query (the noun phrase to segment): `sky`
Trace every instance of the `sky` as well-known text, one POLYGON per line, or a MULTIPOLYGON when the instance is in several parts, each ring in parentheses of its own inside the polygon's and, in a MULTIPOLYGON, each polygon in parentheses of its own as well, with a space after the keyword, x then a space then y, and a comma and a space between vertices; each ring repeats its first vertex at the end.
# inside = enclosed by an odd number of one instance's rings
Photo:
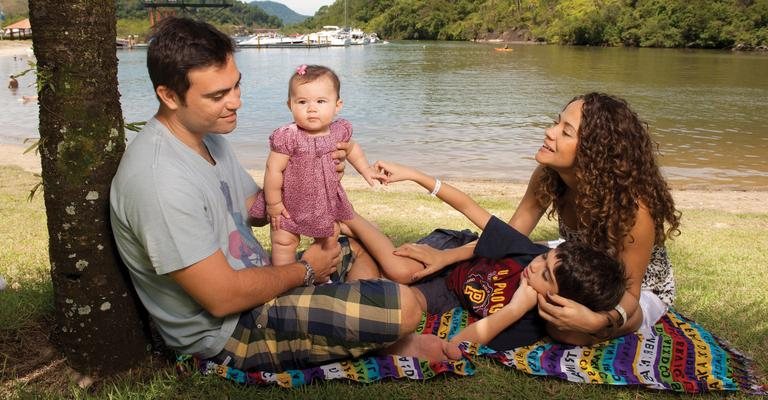
POLYGON ((287 6, 296 12, 303 15, 312 16, 321 6, 333 4, 335 0, 271 0, 280 3, 281 3, 287 6))

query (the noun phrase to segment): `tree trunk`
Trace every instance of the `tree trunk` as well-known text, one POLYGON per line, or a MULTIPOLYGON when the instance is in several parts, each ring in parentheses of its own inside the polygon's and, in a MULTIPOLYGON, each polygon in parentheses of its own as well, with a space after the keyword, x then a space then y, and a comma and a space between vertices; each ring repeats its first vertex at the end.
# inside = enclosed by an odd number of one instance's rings
POLYGON ((49 252, 54 293, 56 324, 54 342, 66 356, 71 367, 80 372, 93 376, 108 375, 135 366, 148 357, 148 341, 132 287, 114 245, 109 220, 109 187, 125 147, 123 120, 119 100, 117 76, 115 0, 30 0, 30 17, 33 28, 33 43, 38 75, 40 152, 49 237, 49 252))

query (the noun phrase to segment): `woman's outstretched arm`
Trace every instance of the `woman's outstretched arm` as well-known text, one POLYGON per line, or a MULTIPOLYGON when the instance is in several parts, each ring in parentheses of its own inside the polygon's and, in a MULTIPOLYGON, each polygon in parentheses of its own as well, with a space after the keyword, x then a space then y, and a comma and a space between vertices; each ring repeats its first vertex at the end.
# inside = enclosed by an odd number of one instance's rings
POLYGON ((491 215, 488 211, 481 207, 470 197, 460 190, 452 186, 413 168, 391 162, 383 161, 377 161, 374 166, 376 170, 384 175, 382 183, 386 184, 400 181, 409 180, 418 184, 434 194, 443 201, 464 215, 480 229, 484 229, 490 219, 491 215))

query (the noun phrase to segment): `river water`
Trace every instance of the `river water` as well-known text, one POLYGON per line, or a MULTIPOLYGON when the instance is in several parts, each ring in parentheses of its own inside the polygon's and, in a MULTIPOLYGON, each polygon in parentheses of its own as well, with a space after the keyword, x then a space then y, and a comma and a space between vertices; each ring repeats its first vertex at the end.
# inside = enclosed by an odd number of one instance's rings
MULTIPOLYGON (((336 70, 341 79, 344 108, 340 115, 353 123, 356 138, 371 160, 387 159, 412 165, 442 177, 526 181, 535 166, 533 156, 543 140, 544 130, 571 97, 590 91, 601 91, 623 96, 649 125, 654 139, 659 143, 660 159, 666 177, 676 186, 743 189, 768 189, 768 55, 720 51, 515 45, 511 52, 496 52, 493 44, 407 41, 378 45, 315 49, 242 49, 235 56, 243 75, 242 88, 243 102, 237 130, 230 135, 242 162, 249 168, 263 168, 267 152, 267 138, 273 129, 292 120, 286 105, 287 82, 294 68, 301 63, 325 64, 336 70)), ((157 107, 146 71, 144 50, 118 51, 121 100, 127 122, 149 119, 157 107)), ((0 91, 0 141, 13 143, 37 134, 37 105, 20 101, 22 95, 34 95, 31 74, 21 78, 21 88, 15 93, 0 91)), ((1 57, 0 75, 4 77, 24 69, 26 60, 1 57)))

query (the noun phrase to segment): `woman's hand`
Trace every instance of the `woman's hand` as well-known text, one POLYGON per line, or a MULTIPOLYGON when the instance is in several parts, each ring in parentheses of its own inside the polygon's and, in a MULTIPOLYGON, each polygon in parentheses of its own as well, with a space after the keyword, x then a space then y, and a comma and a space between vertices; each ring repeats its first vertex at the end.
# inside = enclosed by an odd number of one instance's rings
POLYGON ((574 331, 582 333, 591 334, 596 332, 603 328, 606 320, 603 316, 576 302, 555 294, 550 294, 546 296, 538 293, 538 308, 540 316, 548 322, 555 329, 567 331, 574 331))
POLYGON ((385 184, 407 180, 414 180, 417 171, 409 167, 392 162, 384 161, 375 161, 374 168, 379 174, 376 178, 383 184, 385 184))
POLYGON ((441 270, 451 263, 445 256, 445 251, 436 249, 424 244, 405 244, 395 249, 393 254, 400 256, 408 257, 424 264, 425 268, 415 273, 412 277, 412 281, 417 281, 436 272, 441 270))

